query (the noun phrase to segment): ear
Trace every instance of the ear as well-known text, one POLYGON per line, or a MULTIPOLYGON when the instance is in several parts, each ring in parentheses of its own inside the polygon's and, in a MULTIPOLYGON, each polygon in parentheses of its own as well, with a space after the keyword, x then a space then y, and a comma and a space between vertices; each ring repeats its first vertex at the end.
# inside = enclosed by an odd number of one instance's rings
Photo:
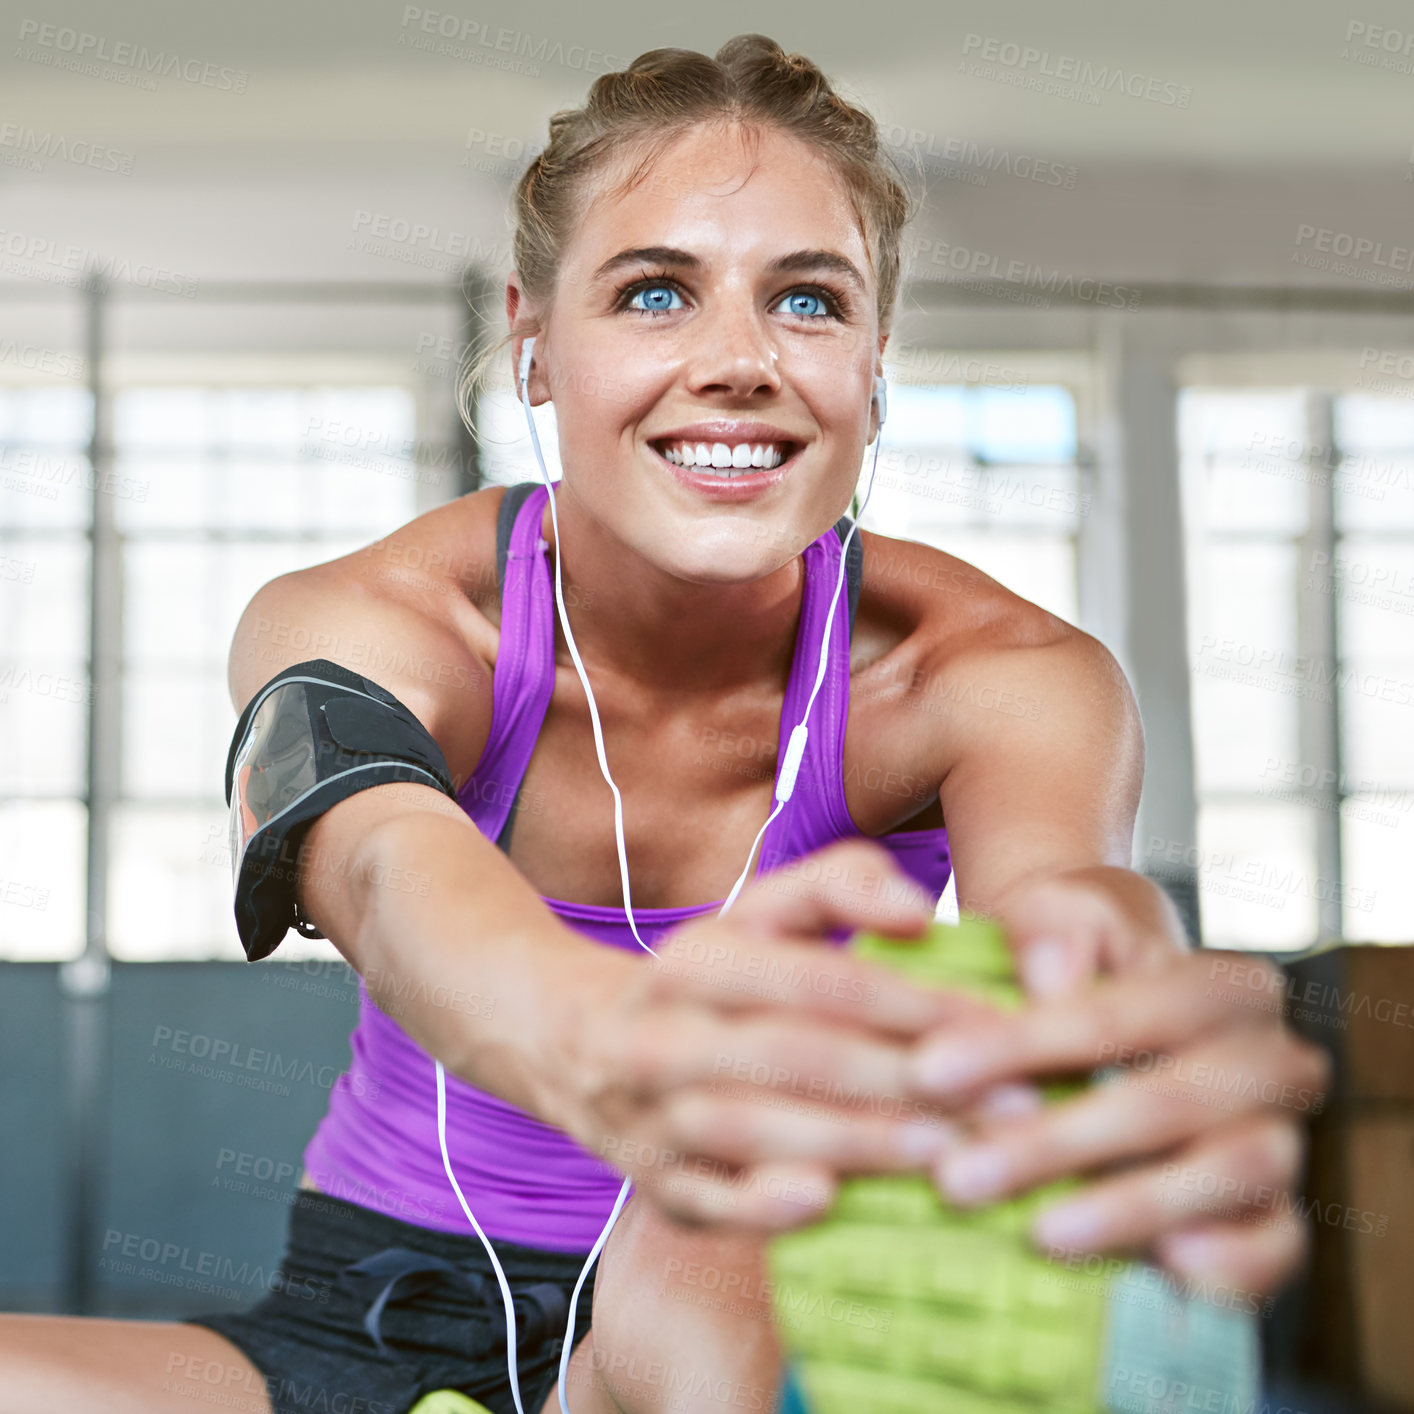
MULTIPOLYGON (((878 341, 878 357, 871 371, 871 384, 885 376, 882 359, 884 350, 890 336, 886 329, 880 333, 878 341)), ((871 398, 869 424, 868 443, 874 442, 881 432, 876 402, 871 398)))
POLYGON ((544 346, 541 329, 537 327, 526 317, 517 328, 517 314, 523 311, 529 313, 516 273, 511 271, 506 284, 506 312, 512 335, 511 350, 512 360, 511 367, 513 396, 520 401, 519 370, 524 341, 533 336, 537 339, 528 380, 528 391, 532 407, 551 401, 548 380, 544 375, 542 357, 544 346))

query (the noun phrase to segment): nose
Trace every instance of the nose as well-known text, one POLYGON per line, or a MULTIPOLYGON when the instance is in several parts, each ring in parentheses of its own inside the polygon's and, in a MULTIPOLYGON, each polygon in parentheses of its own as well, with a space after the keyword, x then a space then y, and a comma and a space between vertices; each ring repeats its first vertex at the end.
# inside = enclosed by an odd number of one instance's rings
POLYGON ((778 392, 781 386, 775 341, 763 313, 755 309, 746 295, 715 300, 694 322, 692 343, 687 369, 689 386, 695 395, 724 397, 735 402, 778 392))

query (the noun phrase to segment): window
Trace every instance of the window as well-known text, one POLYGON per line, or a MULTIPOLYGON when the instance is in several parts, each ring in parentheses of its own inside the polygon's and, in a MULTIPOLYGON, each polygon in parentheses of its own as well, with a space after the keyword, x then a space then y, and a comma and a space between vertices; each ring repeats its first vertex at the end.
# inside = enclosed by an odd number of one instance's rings
MULTIPOLYGON (((1090 503, 1078 462, 1075 400, 1066 388, 1055 386, 999 388, 965 385, 904 385, 892 386, 872 490, 860 524, 867 529, 932 545, 980 568, 1018 594, 1071 622, 1078 621, 1076 537, 1090 503)), ((869 483, 872 448, 867 454, 860 485, 861 499, 869 483)))
MULTIPOLYGON (((141 386, 112 396, 113 463, 104 488, 111 496, 122 602, 121 687, 116 701, 95 703, 98 729, 117 733, 121 771, 107 860, 111 955, 128 960, 243 957, 233 923, 223 787, 225 759, 236 718, 226 688, 226 657, 238 617, 259 586, 281 574, 346 554, 411 520, 419 511, 413 395, 405 388, 384 386, 141 386)), ((0 394, 0 445, 4 458, 4 658, 0 662, 0 797, 0 856, 8 861, 0 888, 0 955, 27 958, 73 956, 82 949, 88 606, 88 529, 92 476, 78 449, 89 435, 86 404, 32 393, 0 394), (16 880, 47 900, 44 907, 3 902, 16 880), (28 471, 8 470, 28 450, 28 471)), ((328 949, 290 936, 284 947, 328 949)))
POLYGON ((0 385, 0 955, 18 959, 68 959, 83 951, 87 813, 85 803, 86 736, 91 695, 87 667, 89 573, 87 543, 93 475, 87 456, 92 423, 91 399, 83 389, 0 385))
POLYGON ((1414 470, 1414 407, 1395 399, 1295 389, 1229 391, 1192 387, 1181 398, 1180 435, 1184 485, 1193 713, 1200 825, 1191 861, 1197 869, 1205 941, 1214 946, 1296 949, 1325 938, 1407 942, 1414 933, 1414 890, 1397 861, 1408 858, 1414 827, 1414 470))

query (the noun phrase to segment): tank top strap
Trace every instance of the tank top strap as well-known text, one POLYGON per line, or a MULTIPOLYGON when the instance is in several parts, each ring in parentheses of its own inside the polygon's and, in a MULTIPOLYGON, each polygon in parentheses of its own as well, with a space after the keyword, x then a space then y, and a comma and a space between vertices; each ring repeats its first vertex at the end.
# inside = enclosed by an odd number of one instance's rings
POLYGON ((485 836, 502 844, 520 794, 520 787, 554 691, 554 598, 548 579, 541 528, 548 492, 543 484, 523 483, 506 490, 498 522, 497 551, 501 596, 499 645, 492 680, 493 707, 490 734, 480 762, 457 798, 485 836))
POLYGON ((793 795, 763 841, 761 874, 839 838, 858 835, 845 803, 842 773, 843 748, 848 709, 850 642, 862 561, 854 554, 861 541, 857 531, 846 557, 842 557, 842 538, 848 531, 837 526, 822 534, 804 550, 805 585, 795 655, 782 710, 782 751, 810 703, 806 746, 793 795), (823 645, 826 668, 814 701, 810 701, 818 674, 823 645), (837 587, 840 598, 831 613, 837 587), (847 580, 840 584, 842 566, 847 580))

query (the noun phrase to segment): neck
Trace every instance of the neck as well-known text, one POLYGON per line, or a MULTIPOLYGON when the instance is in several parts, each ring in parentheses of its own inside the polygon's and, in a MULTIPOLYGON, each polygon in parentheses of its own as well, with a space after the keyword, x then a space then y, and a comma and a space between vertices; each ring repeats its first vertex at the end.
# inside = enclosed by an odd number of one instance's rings
MULTIPOLYGON (((565 605, 576 645, 593 682, 608 675, 630 680, 636 688, 667 700, 750 687, 765 681, 783 685, 789 674, 803 602, 804 566, 800 556, 760 578, 741 583, 697 583, 672 574, 635 553, 584 510, 562 483, 556 490, 556 511, 564 547, 561 569, 565 605)), ((547 503, 541 529, 547 543, 552 590, 560 552, 547 503)), ((563 645, 563 630, 556 607, 557 638, 563 645)), ((562 646, 563 661, 569 661, 568 647, 562 646)))

